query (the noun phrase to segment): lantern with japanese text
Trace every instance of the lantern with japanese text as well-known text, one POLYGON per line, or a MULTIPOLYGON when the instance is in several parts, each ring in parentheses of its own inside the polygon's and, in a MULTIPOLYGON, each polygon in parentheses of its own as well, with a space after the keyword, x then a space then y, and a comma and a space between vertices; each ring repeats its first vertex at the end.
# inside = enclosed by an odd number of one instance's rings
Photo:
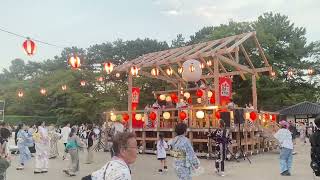
POLYGON ((25 53, 29 56, 35 55, 34 54, 36 50, 36 45, 30 38, 26 38, 28 39, 23 42, 23 46, 25 53))
POLYGON ((182 78, 186 81, 192 81, 196 82, 200 80, 202 73, 202 69, 200 67, 200 62, 196 60, 192 59, 190 60, 188 60, 183 63, 183 67, 182 78))
POLYGON ((80 58, 74 54, 75 55, 72 55, 69 59, 69 63, 71 67, 76 69, 79 68, 80 68, 81 64, 80 58))

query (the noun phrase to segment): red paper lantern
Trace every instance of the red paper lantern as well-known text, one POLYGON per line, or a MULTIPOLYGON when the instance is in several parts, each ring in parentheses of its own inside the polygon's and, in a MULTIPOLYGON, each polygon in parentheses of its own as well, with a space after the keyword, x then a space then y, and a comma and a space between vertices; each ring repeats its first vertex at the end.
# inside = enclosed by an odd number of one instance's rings
POLYGON ((199 88, 196 92, 196 96, 201 97, 203 96, 203 91, 200 89, 199 88))
POLYGON ((213 104, 215 104, 215 97, 213 95, 210 99, 210 103, 213 104))
POLYGON ((29 56, 30 56, 34 55, 36 48, 36 47, 35 43, 31 40, 29 39, 31 38, 27 38, 27 40, 23 42, 23 46, 25 53, 29 56))
POLYGON ((149 118, 152 120, 156 120, 157 116, 155 112, 151 112, 149 115, 149 118))
POLYGON ((128 121, 129 119, 129 115, 126 113, 122 115, 124 121, 128 121))
POLYGON ((257 114, 256 113, 252 111, 251 113, 250 111, 250 119, 253 121, 255 121, 257 117, 257 114))
POLYGON ((216 111, 215 114, 216 118, 219 119, 220 119, 221 115, 220 117, 220 111, 216 111))
POLYGON ((183 111, 182 110, 179 114, 179 116, 180 120, 184 120, 187 116, 187 114, 183 111))
POLYGON ((264 116, 265 120, 269 120, 270 119, 270 115, 268 114, 264 114, 264 116))
POLYGON ((71 56, 69 59, 69 63, 71 66, 72 67, 77 69, 78 68, 81 66, 81 62, 79 57, 75 55, 71 56))
POLYGON ((272 121, 276 121, 276 115, 274 114, 272 114, 272 121))
POLYGON ((187 101, 189 104, 192 104, 192 99, 190 98, 188 98, 187 101))

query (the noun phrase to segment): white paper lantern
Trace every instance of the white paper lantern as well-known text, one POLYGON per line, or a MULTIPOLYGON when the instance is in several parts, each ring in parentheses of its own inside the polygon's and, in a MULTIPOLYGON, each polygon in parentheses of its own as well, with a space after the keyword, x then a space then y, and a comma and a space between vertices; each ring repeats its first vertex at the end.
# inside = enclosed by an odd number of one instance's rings
POLYGON ((197 103, 201 104, 200 103, 202 102, 202 98, 197 98, 197 103))
POLYGON ((163 115, 164 120, 165 119, 169 119, 171 115, 170 114, 169 112, 164 112, 163 115))
POLYGON ((250 113, 248 112, 246 112, 245 115, 246 120, 249 120, 250 118, 250 113))
POLYGON ((112 114, 110 118, 111 120, 112 121, 116 121, 117 116, 114 114, 113 115, 112 114))
POLYGON ((166 98, 167 97, 163 94, 162 93, 159 97, 160 100, 164 101, 166 98))
POLYGON ((185 98, 186 97, 188 100, 190 97, 191 96, 189 92, 186 92, 183 94, 185 98))
POLYGON ((142 119, 142 115, 140 114, 136 114, 135 117, 136 120, 140 121, 142 119))
POLYGON ((200 110, 196 112, 196 117, 200 119, 203 119, 205 114, 204 113, 204 112, 200 110))
POLYGON ((173 99, 169 96, 168 96, 164 99, 168 102, 171 102, 172 100, 173 99))
POLYGON ((202 74, 201 63, 199 61, 192 59, 190 60, 188 60, 183 63, 183 67, 182 78, 186 81, 193 81, 195 82, 200 80, 202 74))
POLYGON ((207 94, 208 97, 211 98, 213 94, 212 91, 208 91, 207 94))

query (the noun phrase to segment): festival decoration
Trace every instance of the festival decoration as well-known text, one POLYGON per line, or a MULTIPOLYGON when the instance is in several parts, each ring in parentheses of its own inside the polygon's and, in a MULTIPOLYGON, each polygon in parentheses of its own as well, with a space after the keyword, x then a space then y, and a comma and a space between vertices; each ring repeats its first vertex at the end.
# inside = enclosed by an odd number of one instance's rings
POLYGON ((128 121, 129 119, 129 115, 126 113, 125 112, 122 116, 122 117, 124 121, 128 121))
POLYGON ((201 70, 202 69, 205 67, 204 63, 201 63, 200 66, 201 70))
POLYGON ((183 67, 182 78, 186 81, 192 81, 196 82, 200 80, 202 73, 202 69, 200 67, 200 62, 196 60, 192 59, 190 60, 188 60, 183 63, 183 67))
POLYGON ((142 119, 142 115, 140 114, 136 114, 135 117, 136 120, 139 121, 142 119))
POLYGON ((221 105, 225 105, 230 101, 232 94, 232 83, 230 78, 226 77, 219 77, 219 89, 220 103, 221 105))
POLYGON ((218 119, 220 119, 221 115, 220 117, 220 111, 216 111, 215 113, 215 117, 218 119))
POLYGON ((257 114, 253 111, 251 112, 250 113, 250 119, 253 121, 255 121, 257 117, 257 114))
POLYGON ((18 97, 21 98, 24 96, 23 90, 22 92, 21 89, 18 93, 18 97))
POLYGON ((178 102, 178 97, 175 93, 171 93, 170 96, 173 102, 176 103, 178 102))
POLYGON ((28 39, 23 42, 23 46, 25 53, 29 56, 35 55, 34 54, 36 50, 36 45, 30 38, 26 38, 28 39))
POLYGON ((272 78, 275 78, 276 76, 276 75, 275 71, 272 71, 270 75, 271 75, 272 78))
POLYGON ((250 114, 251 113, 247 112, 245 114, 245 119, 248 120, 250 119, 250 114))
POLYGON ((179 116, 180 120, 184 120, 187 116, 186 112, 182 111, 179 113, 179 116))
POLYGON ((113 114, 110 116, 111 121, 116 121, 117 116, 113 114))
POLYGON ((210 99, 210 103, 213 104, 215 104, 215 97, 213 95, 210 99))
POLYGON ((96 79, 100 82, 102 82, 104 78, 101 76, 96 79))
POLYGON ((173 70, 171 68, 167 68, 166 70, 166 74, 170 76, 173 74, 173 70))
POLYGON ((183 70, 183 67, 179 67, 178 69, 178 73, 181 74, 182 74, 183 70))
POLYGON ((196 112, 196 117, 199 119, 203 119, 205 114, 203 111, 200 110, 196 112))
POLYGON ((156 120, 157 116, 155 112, 150 112, 149 117, 151 120, 156 120))
POLYGON ((61 88, 64 92, 65 91, 67 90, 67 86, 66 85, 62 85, 61 88))
POLYGON ((163 118, 167 120, 168 119, 170 119, 170 115, 171 116, 169 112, 164 112, 163 114, 163 118))
POLYGON ((188 98, 187 101, 188 104, 192 104, 192 99, 190 98, 188 98))
POLYGON ((213 96, 213 92, 212 91, 208 91, 207 93, 207 97, 211 98, 213 96))
POLYGON ((274 114, 271 115, 271 120, 274 121, 276 121, 276 115, 274 114))
POLYGON ((132 108, 134 111, 137 107, 139 103, 140 95, 140 88, 138 87, 132 87, 132 108))
POLYGON ((79 69, 81 65, 81 61, 79 57, 74 54, 69 58, 69 63, 71 67, 77 69, 78 67, 79 69))
POLYGON ((47 94, 46 93, 46 89, 42 88, 41 87, 40 93, 43 95, 47 94))
POLYGON ((120 77, 120 73, 116 73, 115 75, 118 79, 120 77))
POLYGON ((166 102, 171 102, 172 100, 173 99, 169 96, 168 96, 165 98, 166 102))
POLYGON ((81 86, 85 86, 86 85, 86 81, 85 80, 81 80, 80 83, 81 86))
POLYGON ((309 75, 313 75, 314 71, 312 68, 309 68, 307 71, 308 76, 309 75))
POLYGON ((190 94, 189 92, 186 92, 182 95, 185 97, 188 99, 189 99, 191 95, 190 94))
POLYGON ((201 104, 202 102, 202 98, 197 98, 197 103, 201 104))
POLYGON ((287 75, 288 77, 292 77, 293 75, 293 71, 290 69, 289 68, 287 75))
POLYGON ((212 66, 212 61, 210 60, 206 62, 206 63, 208 67, 212 66))
POLYGON ((159 69, 157 68, 153 68, 151 71, 151 75, 156 76, 160 75, 159 74, 159 69))
POLYGON ((203 96, 203 91, 200 89, 199 88, 196 92, 196 96, 201 97, 203 96))
POLYGON ((131 69, 131 71, 130 71, 133 76, 138 76, 139 70, 140 69, 135 66, 132 66, 131 69))
POLYGON ((114 67, 114 65, 110 62, 106 62, 108 63, 104 63, 104 69, 107 73, 108 74, 109 74, 113 71, 114 67))
POLYGON ((166 95, 162 94, 159 96, 159 98, 162 102, 163 101, 166 99, 166 95))

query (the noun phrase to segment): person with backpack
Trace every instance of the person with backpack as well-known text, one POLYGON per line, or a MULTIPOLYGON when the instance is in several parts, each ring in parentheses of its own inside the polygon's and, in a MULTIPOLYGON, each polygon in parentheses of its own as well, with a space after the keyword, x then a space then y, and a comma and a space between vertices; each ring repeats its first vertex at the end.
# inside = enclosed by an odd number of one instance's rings
POLYGON ((310 139, 311 149, 311 167, 316 176, 320 176, 320 115, 319 115, 315 118, 314 122, 315 126, 315 132, 311 135, 309 141, 310 139))
POLYGON ((162 171, 167 171, 168 169, 166 163, 166 150, 168 149, 168 145, 164 139, 164 135, 165 134, 161 133, 159 135, 159 140, 157 142, 157 158, 160 162, 161 164, 160 168, 161 167, 158 171, 160 173, 164 172, 162 171), (163 166, 163 170, 162 168, 163 166))
POLYGON ((80 171, 79 170, 79 149, 85 146, 77 135, 77 129, 76 127, 72 127, 68 139, 66 146, 66 150, 68 154, 69 152, 71 159, 71 164, 68 168, 68 169, 63 170, 63 172, 70 176, 76 176, 76 172, 80 171))

